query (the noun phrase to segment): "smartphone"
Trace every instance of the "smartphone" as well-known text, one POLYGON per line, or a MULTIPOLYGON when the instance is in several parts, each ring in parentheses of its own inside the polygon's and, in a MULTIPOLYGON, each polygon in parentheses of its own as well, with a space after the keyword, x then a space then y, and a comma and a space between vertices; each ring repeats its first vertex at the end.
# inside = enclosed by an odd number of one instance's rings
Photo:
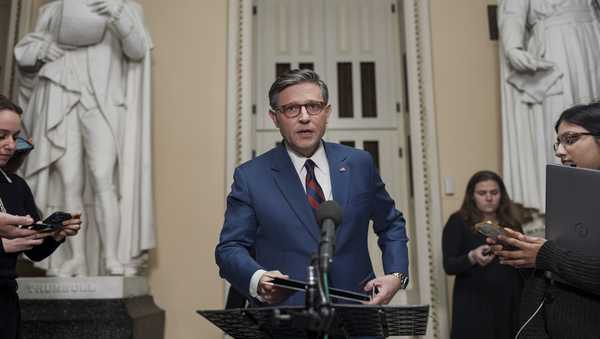
POLYGON ((33 223, 35 224, 25 225, 20 225, 19 228, 33 230, 40 232, 54 231, 61 228, 63 226, 62 225, 39 223, 33 223))
POLYGON ((16 146, 15 153, 26 153, 30 151, 34 148, 33 144, 29 142, 29 141, 22 137, 17 137, 16 140, 16 146))
POLYGON ((485 221, 487 222, 482 222, 475 225, 476 230, 483 235, 492 239, 497 240, 499 235, 507 236, 507 233, 501 226, 490 221, 485 221))
POLYGON ((24 225, 18 226, 21 228, 33 230, 40 232, 54 231, 59 229, 63 227, 63 222, 72 218, 72 215, 69 213, 58 211, 60 212, 55 212, 46 218, 40 223, 36 223, 29 225, 24 225))
POLYGON ((56 225, 57 225, 62 228, 62 223, 65 221, 72 219, 72 215, 69 213, 68 213, 60 211, 53 213, 49 216, 43 220, 43 224, 56 225))

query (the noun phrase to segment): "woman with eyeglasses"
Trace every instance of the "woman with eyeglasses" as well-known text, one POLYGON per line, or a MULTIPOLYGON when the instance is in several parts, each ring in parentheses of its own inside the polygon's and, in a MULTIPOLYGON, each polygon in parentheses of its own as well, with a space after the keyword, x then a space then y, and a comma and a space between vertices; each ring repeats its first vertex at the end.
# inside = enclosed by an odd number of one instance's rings
POLYGON ((442 245, 445 270, 447 274, 456 276, 453 293, 453 305, 451 339, 471 338, 506 339, 513 338, 518 324, 517 312, 522 288, 522 279, 515 268, 500 265, 494 254, 490 252, 490 246, 485 243, 485 237, 477 232, 475 225, 481 222, 489 221, 521 231, 521 226, 515 214, 515 208, 499 175, 490 171, 479 171, 472 176, 468 183, 462 205, 459 211, 451 215, 443 231, 442 245))
MULTIPOLYGON (((16 265, 18 256, 23 253, 30 259, 34 261, 40 261, 48 256, 64 241, 65 237, 74 235, 78 232, 81 223, 80 216, 76 215, 71 219, 63 222, 63 227, 55 231, 37 232, 30 236, 13 239, 0 238, 0 339, 11 339, 20 338, 20 311, 16 278, 16 265)), ((0 212, 18 215, 29 215, 33 221, 41 220, 30 189, 26 182, 19 176, 10 171, 14 169, 15 161, 20 155, 16 154, 17 146, 17 139, 21 130, 21 119, 22 109, 0 94, 0 212)))
MULTIPOLYGON (((597 257, 586 257, 574 251, 568 251, 559 247, 554 242, 541 238, 527 236, 507 228, 508 237, 499 237, 500 242, 517 248, 509 250, 498 244, 493 245, 493 252, 499 257, 501 263, 518 268, 533 268, 530 278, 525 283, 520 314, 520 331, 517 338, 600 338, 600 249, 597 257), (545 272, 556 274, 578 287, 573 287, 547 278, 545 272)), ((564 165, 600 170, 600 103, 576 106, 564 111, 556 123, 557 141, 554 146, 556 154, 564 165)), ((494 244, 494 240, 487 238, 488 243, 494 244)))

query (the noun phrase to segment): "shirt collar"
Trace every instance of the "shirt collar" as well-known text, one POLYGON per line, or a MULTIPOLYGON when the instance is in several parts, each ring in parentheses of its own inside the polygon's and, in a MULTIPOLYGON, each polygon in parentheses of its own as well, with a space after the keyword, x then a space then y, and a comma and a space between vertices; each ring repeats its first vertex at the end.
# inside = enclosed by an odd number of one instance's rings
POLYGON ((12 185, 12 181, 6 172, 2 169, 0 169, 0 178, 4 178, 5 179, 7 183, 11 183, 12 185))
POLYGON ((306 157, 291 150, 285 141, 284 143, 287 151, 291 159, 295 169, 297 173, 301 173, 304 167, 306 160, 310 159, 314 161, 316 165, 316 167, 322 171, 325 171, 328 167, 328 163, 322 140, 317 149, 311 157, 306 157))

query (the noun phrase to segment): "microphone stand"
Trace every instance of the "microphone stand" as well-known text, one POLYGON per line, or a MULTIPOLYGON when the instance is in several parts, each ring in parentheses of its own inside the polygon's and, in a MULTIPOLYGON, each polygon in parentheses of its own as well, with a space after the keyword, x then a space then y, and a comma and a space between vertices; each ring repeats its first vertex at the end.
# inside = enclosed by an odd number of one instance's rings
MULTIPOLYGON (((335 229, 332 223, 329 232, 327 231, 322 231, 320 245, 318 261, 318 269, 320 286, 319 291, 320 300, 319 311, 321 317, 322 327, 326 334, 331 330, 335 314, 334 313, 334 309, 331 305, 331 300, 329 292, 329 281, 328 277, 330 265, 332 261, 335 241, 335 229)), ((325 220, 324 223, 331 222, 331 220, 325 220)), ((328 336, 324 336, 325 339, 328 336)), ((327 228, 323 227, 324 230, 327 228)))
POLYGON ((331 259, 329 255, 323 255, 326 251, 321 250, 326 246, 330 245, 334 241, 329 237, 323 235, 320 244, 319 254, 313 254, 310 265, 307 270, 308 276, 307 282, 305 303, 306 309, 306 315, 308 319, 309 338, 328 338, 328 334, 332 328, 335 317, 335 311, 331 304, 331 300, 329 292, 328 279, 329 264, 331 263, 331 259))
POLYGON ((306 289, 306 305, 310 320, 309 330, 314 331, 315 335, 310 335, 311 338, 323 338, 327 339, 333 328, 335 316, 335 310, 332 306, 329 291, 329 282, 328 275, 334 254, 335 246, 335 231, 336 225, 340 224, 342 212, 338 204, 334 201, 325 201, 320 205, 316 215, 317 221, 321 228, 319 247, 317 256, 314 253, 311 259, 311 264, 308 269, 308 281, 306 289))

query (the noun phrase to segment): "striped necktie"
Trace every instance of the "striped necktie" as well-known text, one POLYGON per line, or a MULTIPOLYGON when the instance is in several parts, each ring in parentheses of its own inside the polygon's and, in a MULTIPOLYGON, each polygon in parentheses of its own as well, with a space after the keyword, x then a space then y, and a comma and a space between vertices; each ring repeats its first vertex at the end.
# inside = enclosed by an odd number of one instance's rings
POLYGON ((307 172, 305 183, 306 183, 306 192, 308 201, 313 210, 315 214, 319 206, 325 199, 324 194, 321 187, 317 181, 314 171, 314 167, 317 165, 310 159, 305 161, 305 165, 307 172))

